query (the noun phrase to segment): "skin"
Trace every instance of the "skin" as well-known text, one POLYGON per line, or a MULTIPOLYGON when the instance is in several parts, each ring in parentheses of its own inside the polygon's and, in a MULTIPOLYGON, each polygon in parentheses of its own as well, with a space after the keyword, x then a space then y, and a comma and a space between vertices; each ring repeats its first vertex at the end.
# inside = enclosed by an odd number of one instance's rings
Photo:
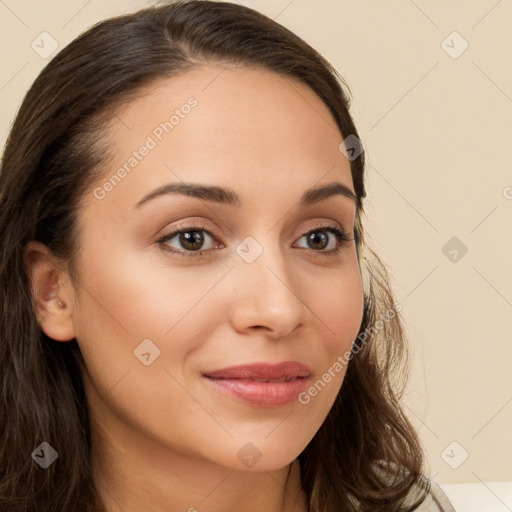
POLYGON ((354 191, 348 161, 338 147, 343 139, 328 108, 308 87, 263 69, 206 65, 177 78, 156 80, 141 96, 121 108, 113 118, 110 138, 112 155, 98 188, 141 146, 154 129, 192 96, 199 102, 102 200, 90 191, 83 197, 79 219, 80 245, 78 283, 60 267, 44 245, 30 241, 24 255, 35 286, 39 323, 46 334, 61 343, 76 338, 84 359, 83 375, 91 417, 93 474, 103 498, 112 512, 190 510, 214 512, 235 511, 306 511, 297 458, 323 423, 341 386, 345 367, 307 405, 296 402, 275 408, 257 407, 221 393, 205 383, 201 372, 247 363, 295 360, 311 367, 313 384, 350 348, 359 331, 363 312, 363 294, 354 240, 345 243, 338 254, 320 255, 338 245, 335 235, 319 229, 330 240, 326 247, 308 245, 305 234, 320 225, 334 223, 353 238, 355 202, 339 194, 305 208, 297 207, 304 190, 338 180, 354 191), (162 195, 135 209, 142 197, 164 184, 181 182, 223 186, 233 188, 243 200, 240 209, 177 194, 162 195), (164 234, 198 223, 213 235, 204 234, 203 256, 185 258, 165 250, 187 251, 179 236, 162 244, 157 242, 164 234), (145 338, 153 341, 161 354, 147 367, 133 353, 145 338), (264 251, 250 264, 234 249, 250 235, 264 251), (250 441, 262 455, 251 468, 243 464, 236 453, 250 441))

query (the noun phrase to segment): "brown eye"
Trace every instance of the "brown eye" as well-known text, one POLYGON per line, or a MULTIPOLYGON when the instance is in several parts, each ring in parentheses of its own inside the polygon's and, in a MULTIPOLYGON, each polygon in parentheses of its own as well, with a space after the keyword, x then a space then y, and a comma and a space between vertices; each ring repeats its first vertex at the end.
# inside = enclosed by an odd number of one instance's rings
POLYGON ((183 231, 179 232, 176 236, 178 241, 184 249, 193 251, 201 249, 205 238, 203 234, 200 230, 190 230, 188 231, 183 231))
POLYGON ((316 231, 305 235, 309 244, 310 244, 310 248, 317 250, 321 250, 325 249, 329 242, 329 237, 326 232, 320 231, 316 231))
POLYGON ((213 235, 203 227, 197 226, 189 226, 171 232, 160 239, 158 243, 166 247, 168 251, 185 256, 200 256, 203 250, 208 250, 213 247, 208 247, 208 245, 215 245, 212 241, 208 244, 208 239, 214 240, 213 235), (206 243, 207 247, 204 247, 206 243))
POLYGON ((300 238, 306 238, 307 249, 317 252, 320 254, 330 255, 335 254, 340 250, 343 245, 353 239, 346 236, 345 232, 334 226, 327 226, 323 227, 319 227, 307 233, 300 238), (326 249, 332 240, 331 248, 326 250, 326 249), (334 237, 329 237, 329 234, 334 235, 334 237))

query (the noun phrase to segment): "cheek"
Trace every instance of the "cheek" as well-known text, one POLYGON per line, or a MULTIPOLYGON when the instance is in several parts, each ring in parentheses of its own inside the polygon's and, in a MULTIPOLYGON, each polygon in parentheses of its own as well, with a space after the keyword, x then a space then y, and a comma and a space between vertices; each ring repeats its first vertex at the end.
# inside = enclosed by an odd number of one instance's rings
POLYGON ((76 337, 89 371, 95 382, 105 390, 110 389, 116 381, 129 371, 141 370, 145 363, 174 371, 184 364, 187 357, 210 336, 215 324, 221 321, 218 306, 213 298, 214 294, 209 293, 225 272, 224 269, 199 272, 193 269, 170 264, 163 258, 158 261, 135 252, 116 250, 116 244, 108 246, 97 244, 98 250, 94 252, 94 256, 85 254, 81 266, 81 275, 80 300, 74 314, 74 321, 76 337))
MULTIPOLYGON (((81 289, 79 306, 75 313, 76 337, 86 365, 84 380, 90 405, 102 422, 114 421, 111 412, 125 424, 164 440, 172 433, 173 443, 190 444, 190 427, 195 418, 198 425, 209 422, 207 432, 216 427, 212 419, 204 415, 204 411, 185 389, 182 369, 191 353, 209 336, 205 325, 211 330, 217 312, 209 311, 214 305, 206 294, 218 278, 214 274, 204 279, 193 279, 192 274, 181 269, 146 264, 143 258, 105 250, 102 255, 96 253, 94 258, 85 257, 81 276, 85 285, 81 289), (205 312, 212 315, 211 321, 205 317, 205 312)), ((121 428, 117 425, 109 428, 121 428)))
POLYGON ((363 315, 363 294, 359 274, 356 269, 355 273, 346 273, 337 280, 331 281, 329 286, 322 292, 318 290, 310 295, 310 304, 319 307, 314 311, 320 319, 317 323, 318 330, 322 332, 318 339, 319 352, 322 356, 314 379, 310 382, 310 386, 298 397, 299 407, 303 409, 305 429, 309 431, 311 438, 321 426, 333 405, 343 383, 349 362, 352 345, 359 332, 363 315))
MULTIPOLYGON (((129 337, 134 341, 150 337, 160 338, 164 337, 178 326, 199 304, 206 296, 221 274, 216 271, 204 271, 179 265, 171 260, 167 261, 165 256, 154 258, 154 252, 150 254, 134 250, 118 241, 109 245, 97 243, 98 250, 91 257, 83 256, 82 280, 85 285, 81 290, 85 306, 80 313, 105 329, 129 337)), ((149 247, 148 252, 157 250, 149 247)))
POLYGON ((363 300, 363 293, 361 279, 356 260, 337 272, 329 272, 328 278, 322 280, 322 287, 313 283, 309 284, 306 302, 315 317, 319 328, 322 332, 321 340, 331 359, 345 352, 350 347, 357 336, 362 321, 364 309, 363 300))

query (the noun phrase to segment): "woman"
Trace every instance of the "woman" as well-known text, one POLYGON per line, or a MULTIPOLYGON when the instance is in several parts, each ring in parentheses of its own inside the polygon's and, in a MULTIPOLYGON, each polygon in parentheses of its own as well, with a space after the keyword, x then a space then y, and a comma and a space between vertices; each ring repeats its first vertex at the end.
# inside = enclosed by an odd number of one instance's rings
POLYGON ((316 51, 288 30, 258 12, 236 4, 190 1, 172 3, 103 21, 74 40, 48 63, 25 97, 8 138, 0 175, 0 204, 2 299, 1 324, 2 426, 0 501, 2 511, 63 511, 330 511, 453 510, 439 488, 423 476, 423 455, 417 435, 399 405, 407 353, 397 304, 393 299, 385 269, 363 237, 364 151, 349 111, 349 99, 342 78, 316 51))

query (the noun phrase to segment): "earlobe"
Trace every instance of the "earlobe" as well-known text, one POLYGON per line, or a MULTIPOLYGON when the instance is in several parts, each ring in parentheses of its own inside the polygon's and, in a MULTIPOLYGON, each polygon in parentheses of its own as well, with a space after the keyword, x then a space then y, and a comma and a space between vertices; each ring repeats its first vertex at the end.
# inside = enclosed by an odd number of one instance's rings
POLYGON ((57 341, 69 341, 75 338, 72 311, 74 293, 71 282, 66 273, 57 265, 48 248, 40 242, 31 241, 25 247, 23 256, 28 278, 31 284, 31 294, 33 299, 35 316, 44 333, 49 337, 57 341))

